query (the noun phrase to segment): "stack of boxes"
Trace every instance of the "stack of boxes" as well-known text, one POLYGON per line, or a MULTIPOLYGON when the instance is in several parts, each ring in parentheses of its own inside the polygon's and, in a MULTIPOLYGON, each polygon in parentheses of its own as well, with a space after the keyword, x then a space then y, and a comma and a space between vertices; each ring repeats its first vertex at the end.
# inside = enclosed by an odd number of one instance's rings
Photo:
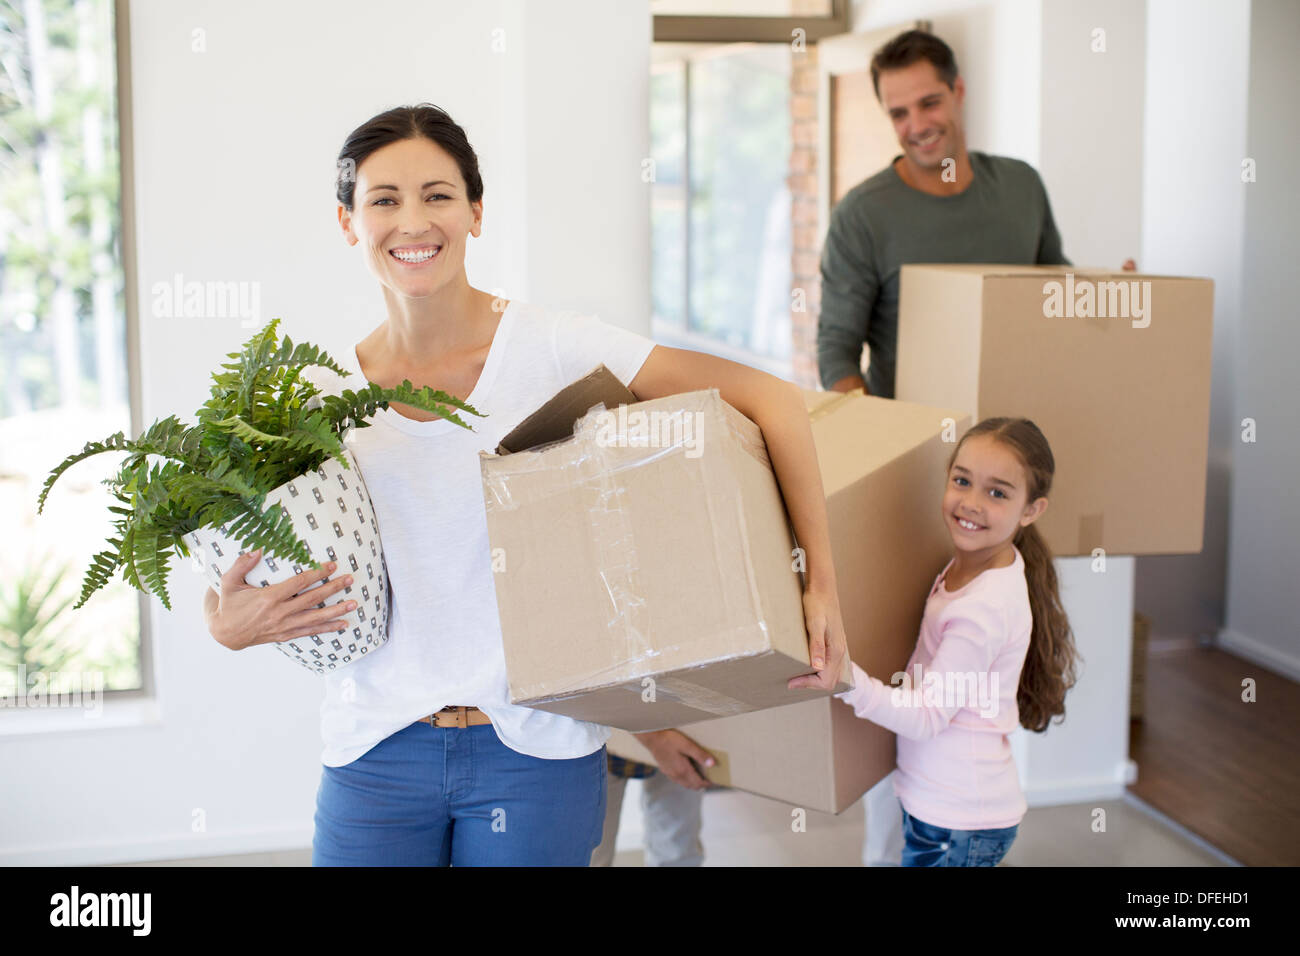
MULTIPOLYGON (((604 368, 560 392, 481 460, 498 600, 513 701, 611 726, 610 752, 653 763, 632 733, 676 726, 716 756, 709 779, 809 809, 842 812, 894 767, 894 737, 822 691, 787 690, 788 678, 811 671, 801 605, 802 565, 759 429, 711 389, 641 403, 604 368)), ((939 509, 954 443, 974 420, 997 415, 1031 417, 1049 437, 1058 474, 1041 528, 1056 555, 1187 553, 1201 547, 1208 430, 1212 287, 1208 280, 1026 267, 947 265, 903 268, 896 401, 841 393, 804 393, 826 495, 841 609, 852 660, 887 683, 905 666, 915 643, 926 595, 952 550, 939 509)))

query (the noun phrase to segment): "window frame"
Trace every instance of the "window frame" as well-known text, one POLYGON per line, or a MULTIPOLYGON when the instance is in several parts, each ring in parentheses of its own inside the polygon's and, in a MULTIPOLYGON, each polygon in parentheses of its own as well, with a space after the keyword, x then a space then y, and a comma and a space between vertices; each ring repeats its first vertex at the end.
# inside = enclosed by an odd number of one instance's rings
MULTIPOLYGON (((130 0, 113 0, 114 48, 117 94, 116 99, 118 132, 120 248, 123 277, 123 303, 126 340, 126 370, 131 433, 138 436, 144 430, 140 337, 135 208, 135 171, 134 166, 131 61, 130 0)), ((105 701, 154 700, 157 694, 153 647, 155 634, 150 595, 137 591, 139 630, 138 658, 141 678, 140 688, 130 690, 104 690, 105 701)))
POLYGON ((719 44, 741 42, 772 43, 789 43, 796 28, 804 31, 803 40, 810 44, 825 37, 850 32, 850 0, 830 0, 831 12, 827 15, 789 16, 659 15, 652 16, 652 38, 654 42, 719 44))

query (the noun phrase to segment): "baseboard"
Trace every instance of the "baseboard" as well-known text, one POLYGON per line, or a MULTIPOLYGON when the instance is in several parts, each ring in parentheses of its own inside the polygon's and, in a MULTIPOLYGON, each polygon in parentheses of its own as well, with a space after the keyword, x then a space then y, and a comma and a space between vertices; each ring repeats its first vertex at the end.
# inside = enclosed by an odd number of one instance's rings
POLYGON ((312 845, 313 827, 303 826, 217 834, 201 834, 143 841, 120 840, 46 847, 26 847, 0 850, 0 867, 15 866, 88 866, 272 852, 303 849, 312 845))
POLYGON ((1130 760, 1126 760, 1111 774, 1028 786, 1024 791, 1027 804, 1030 808, 1043 807, 1121 799, 1125 792, 1125 782, 1131 774, 1136 773, 1136 765, 1130 760))
POLYGON ((1129 791, 1125 793, 1124 801, 1176 833, 1184 840, 1195 845, 1227 866, 1242 866, 1242 864, 1180 823, 1129 791))
POLYGON ((1218 647, 1257 665, 1296 682, 1300 682, 1300 659, 1261 642, 1241 632, 1223 628, 1218 633, 1216 642, 1218 647))

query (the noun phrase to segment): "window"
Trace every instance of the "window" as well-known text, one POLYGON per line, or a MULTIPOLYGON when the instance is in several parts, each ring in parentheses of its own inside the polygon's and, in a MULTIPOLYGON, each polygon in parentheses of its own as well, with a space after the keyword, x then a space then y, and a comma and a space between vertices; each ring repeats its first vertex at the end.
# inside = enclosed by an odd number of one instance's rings
POLYGON ((50 694, 96 685, 105 692, 142 689, 141 595, 119 578, 74 611, 86 569, 112 531, 111 494, 100 483, 117 463, 113 455, 96 456, 72 468, 53 489, 42 514, 36 515, 37 499, 49 470, 85 443, 121 431, 132 434, 122 248, 114 8, 112 0, 36 0, 0 6, 0 499, 9 547, 0 548, 0 696, 12 700, 39 689, 50 694))
POLYGON ((790 154, 790 45, 772 43, 683 49, 676 45, 657 45, 651 84, 651 147, 655 173, 651 196, 653 334, 663 343, 710 351, 790 378, 791 198, 786 184, 790 154))

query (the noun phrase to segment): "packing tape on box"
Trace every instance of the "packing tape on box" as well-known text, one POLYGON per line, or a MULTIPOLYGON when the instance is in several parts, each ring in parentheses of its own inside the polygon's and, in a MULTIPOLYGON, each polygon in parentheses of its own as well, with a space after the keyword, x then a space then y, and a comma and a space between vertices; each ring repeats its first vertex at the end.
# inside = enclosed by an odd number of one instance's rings
MULTIPOLYGON (((581 697, 591 692, 619 688, 630 694, 644 695, 649 687, 653 686, 656 697, 691 706, 702 713, 720 716, 751 711, 753 705, 744 705, 739 700, 677 675, 708 666, 716 661, 699 664, 664 675, 647 674, 645 665, 657 657, 670 657, 693 646, 696 642, 682 642, 661 646, 647 654, 596 669, 587 669, 568 682, 561 684, 551 678, 543 682, 519 683, 512 681, 509 688, 512 702, 531 706, 541 702, 553 702, 581 697)), ((766 631, 766 622, 761 622, 732 630, 737 636, 734 645, 738 648, 755 644, 752 631, 755 626, 766 631)), ((655 701, 646 700, 647 706, 652 706, 655 701)))
MULTIPOLYGON (((647 688, 646 681, 653 681, 656 694, 716 716, 747 712, 754 707, 704 686, 675 676, 664 676, 645 673, 655 658, 670 657, 695 646, 695 641, 660 646, 651 652, 598 668, 585 669, 571 680, 561 683, 552 678, 543 682, 519 683, 512 680, 509 687, 512 702, 531 704, 581 697, 590 692, 622 687, 629 693, 643 694, 647 688)), ((766 631, 766 622, 759 621, 756 625, 734 629, 736 653, 721 659, 734 659, 747 653, 743 648, 756 644, 752 630, 757 627, 766 631)))
MULTIPOLYGON (((607 662, 583 670, 570 684, 511 688, 523 700, 550 698, 641 679, 653 658, 670 657, 686 645, 652 645, 650 613, 642 584, 639 552, 621 473, 681 454, 698 462, 704 487, 719 487, 717 471, 727 456, 715 454, 690 455, 702 428, 703 414, 688 428, 684 416, 709 411, 729 424, 728 434, 746 454, 767 468, 771 468, 760 427, 723 401, 716 389, 681 396, 682 406, 668 410, 641 442, 622 440, 645 420, 629 420, 625 405, 618 412, 595 407, 575 423, 573 438, 505 456, 497 468, 484 469, 485 503, 488 511, 536 507, 550 497, 570 497, 579 489, 604 599, 608 652, 607 662), (560 469, 560 479, 539 485, 526 476, 560 469), (519 477, 526 494, 512 486, 519 477)), ((687 703, 698 700, 702 711, 719 715, 744 712, 745 704, 690 682, 671 679, 668 694, 687 703)), ((726 587, 718 589, 722 601, 743 601, 744 607, 726 608, 725 619, 747 618, 766 628, 752 567, 747 566, 746 586, 737 593, 726 587)), ((721 514, 712 496, 705 496, 709 524, 715 529, 739 522, 738 533, 747 540, 747 523, 740 497, 731 498, 721 514)), ((706 558, 688 556, 715 571, 727 566, 718 533, 709 534, 715 552, 706 558)), ((733 646, 738 650, 751 644, 750 626, 738 630, 733 646)))
POLYGON ((760 427, 718 396, 717 400, 732 430, 732 435, 737 441, 741 449, 766 468, 772 468, 771 463, 760 427))
MULTIPOLYGON (((599 561, 601 583, 608 598, 608 632, 623 636, 623 653, 612 653, 610 666, 601 670, 606 673, 665 654, 665 647, 654 648, 650 639, 651 619, 640 577, 640 555, 629 514, 625 485, 617 479, 621 471, 647 466, 666 456, 684 455, 697 461, 703 487, 720 487, 716 471, 721 458, 714 453, 691 456, 692 442, 701 442, 705 407, 711 405, 717 421, 726 417, 731 427, 729 431, 744 452, 766 467, 770 467, 760 428, 722 401, 716 389, 684 396, 684 405, 667 411, 652 434, 646 434, 647 448, 630 446, 611 443, 608 431, 616 412, 593 409, 575 424, 573 464, 589 494, 586 505, 594 551, 599 561), (688 427, 686 416, 693 414, 695 425, 688 427)), ((752 613, 762 613, 751 571, 746 603, 752 613)), ((717 532, 709 536, 714 548, 712 568, 726 567, 717 532)), ((712 496, 705 497, 710 523, 715 530, 722 523, 712 496)), ((629 426, 625 406, 620 408, 619 433, 625 435, 629 426)), ((742 502, 733 500, 744 533, 742 502)), ((731 600, 730 589, 722 588, 723 600, 731 600)), ((727 619, 734 619, 735 613, 728 609, 727 619)))
MULTIPOLYGON (((622 497, 624 489, 614 476, 629 463, 612 461, 611 448, 601 441, 591 439, 597 416, 589 413, 575 427, 575 449, 587 449, 574 457, 574 466, 581 475, 592 538, 601 583, 606 595, 607 631, 612 635, 621 635, 627 658, 640 661, 652 652, 647 635, 647 612, 644 590, 638 582, 639 557, 632 528, 622 497)), ((631 459, 634 467, 645 464, 640 455, 631 459)), ((650 453, 651 461, 665 450, 650 453)))
MULTIPOLYGON (((595 675, 588 673, 570 685, 557 688, 554 681, 548 681, 544 686, 510 685, 511 702, 531 706, 583 697, 594 691, 605 691, 618 688, 625 694, 639 696, 647 707, 665 703, 679 704, 699 714, 689 720, 702 720, 752 712, 754 706, 715 689, 685 678, 680 674, 702 669, 703 665, 659 676, 630 673, 638 662, 628 662, 595 675)), ((687 645, 676 645, 659 649, 659 654, 676 652, 687 645)))
POLYGON ((753 710, 752 706, 720 692, 678 677, 663 676, 655 679, 656 694, 662 695, 694 709, 721 717, 738 715, 753 710))
POLYGON ((827 399, 808 414, 810 423, 815 422, 828 415, 835 409, 851 398, 865 394, 861 388, 848 392, 842 392, 834 393, 834 397, 827 399))

